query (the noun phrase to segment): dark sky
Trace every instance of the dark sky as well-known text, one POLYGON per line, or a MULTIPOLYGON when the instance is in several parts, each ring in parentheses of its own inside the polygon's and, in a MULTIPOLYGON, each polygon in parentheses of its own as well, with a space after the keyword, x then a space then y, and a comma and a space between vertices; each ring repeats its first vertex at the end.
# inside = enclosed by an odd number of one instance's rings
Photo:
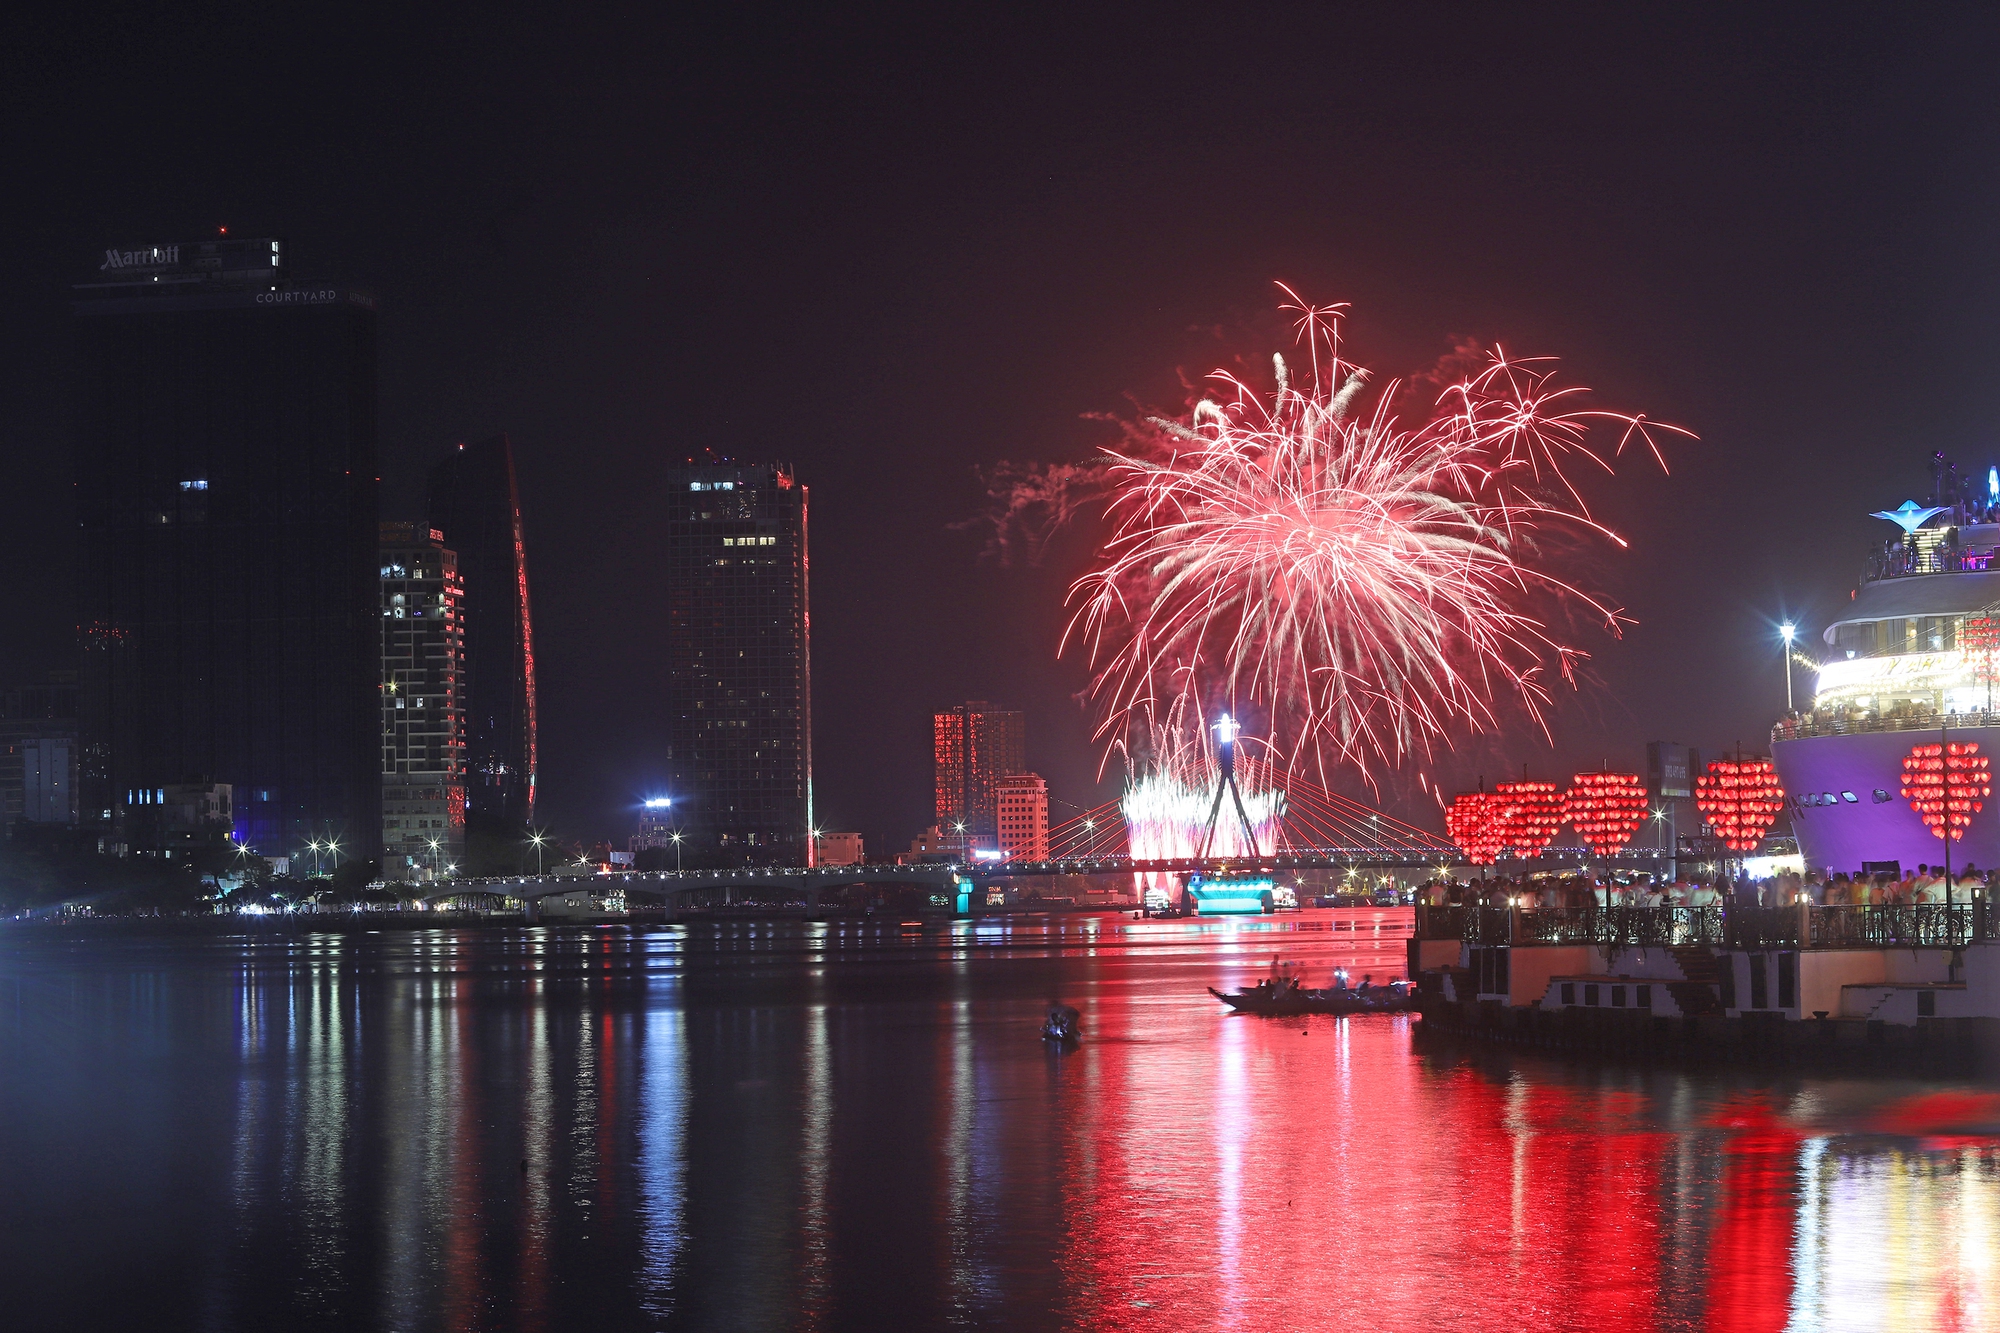
MULTIPOLYGON (((1027 709, 1030 760, 1073 805, 1101 798, 1075 664, 1052 660, 1063 587, 1085 552, 1078 541, 1029 570, 981 562, 976 464, 1076 457, 1110 437, 1084 414, 1179 402, 1178 375, 1275 350, 1274 278, 1319 301, 1354 301, 1348 348, 1385 374, 1424 368, 1461 336, 1554 355, 1604 402, 1687 423, 1703 440, 1674 449, 1670 479, 1635 463, 1598 498, 1633 546, 1598 576, 1640 622, 1622 641, 1590 640, 1599 684, 1561 709, 1555 750, 1522 736, 1465 746, 1439 779, 1641 762, 1644 740, 1756 744, 1784 699, 1771 623, 1788 610, 1815 633, 1853 585, 1879 509, 1922 494, 1932 449, 1982 469, 1995 456, 2000 18, 1987 8, 1319 6, 650 8, 606 16, 411 7, 376 23, 353 7, 60 8, 0 35, 6 297, 0 328, 0 678, 64 665, 74 652, 64 350, 67 288, 102 246, 232 234, 285 236, 296 274, 349 279, 382 300, 381 414, 387 514, 412 513, 420 471, 450 441, 508 431, 520 457, 542 680, 545 813, 574 835, 622 835, 656 760, 660 463, 696 452, 791 460, 812 489, 817 787, 821 823, 898 845, 928 820, 928 710, 970 696, 1027 709)), ((1419 815, 1404 774, 1386 789, 1392 811, 1419 815)))

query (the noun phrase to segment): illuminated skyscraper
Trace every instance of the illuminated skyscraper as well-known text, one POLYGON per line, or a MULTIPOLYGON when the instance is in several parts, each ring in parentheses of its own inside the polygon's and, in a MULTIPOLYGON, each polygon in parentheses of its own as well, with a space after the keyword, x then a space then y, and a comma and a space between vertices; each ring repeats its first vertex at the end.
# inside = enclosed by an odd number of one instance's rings
POLYGON ((258 238, 105 250, 73 304, 77 378, 73 413, 81 546, 78 592, 83 654, 80 706, 82 819, 127 842, 127 794, 187 785, 233 791, 232 831, 269 855, 295 854, 311 839, 336 838, 341 860, 375 854, 380 827, 379 621, 377 598, 376 318, 372 301, 338 284, 289 280, 280 241, 258 238))
POLYGON ((505 834, 533 822, 538 780, 536 672, 521 513, 514 466, 508 437, 501 435, 477 443, 456 445, 429 474, 427 521, 456 556, 463 589, 465 676, 463 682, 468 817, 505 834))
POLYGON ((381 524, 380 568, 383 653, 381 685, 384 874, 393 877, 434 877, 463 862, 465 841, 464 720, 460 684, 466 661, 461 622, 462 591, 455 554, 441 543, 441 534, 407 522, 381 524))
POLYGON ((665 756, 687 864, 808 864, 811 856, 811 711, 806 489, 785 466, 708 465, 672 468, 666 517, 668 578, 665 689, 669 729, 665 756))
POLYGON ((934 714, 935 815, 940 829, 947 834, 960 831, 972 846, 997 847, 997 791, 1000 777, 1025 770, 1025 726, 1022 712, 1000 709, 985 701, 972 701, 934 714))

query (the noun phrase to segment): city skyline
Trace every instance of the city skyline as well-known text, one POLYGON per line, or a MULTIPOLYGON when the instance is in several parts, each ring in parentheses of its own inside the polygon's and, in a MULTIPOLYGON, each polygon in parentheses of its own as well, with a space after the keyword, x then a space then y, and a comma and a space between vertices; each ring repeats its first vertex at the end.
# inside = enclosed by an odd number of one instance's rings
MULTIPOLYGON (((1586 690, 1562 698, 1554 746, 1525 730, 1440 751, 1427 776, 1448 791, 1532 762, 1571 771, 1669 735, 1718 753, 1767 726, 1785 702, 1776 625, 1796 620, 1806 644, 1839 612, 1882 511, 1927 492, 1926 457, 1939 447, 1982 470, 1994 443, 1981 396, 1984 177, 1957 156, 1991 118, 1966 92, 1989 35, 1942 13, 1880 28, 1832 22, 1813 60, 1786 55, 1796 34, 1766 15, 1719 17, 1733 61, 1717 71, 1706 26, 1621 14, 1588 31, 1484 16, 1292 15, 1281 52, 1249 21, 1201 35, 1072 15, 1057 92, 1023 102, 1047 38, 1008 22, 974 37, 943 22, 802 27, 797 50, 750 41, 739 17, 712 16, 672 40, 695 50, 745 40, 745 59, 659 78, 640 71, 666 32, 566 26, 498 79, 429 57, 453 46, 435 18, 387 48, 338 31, 315 34, 313 76, 281 78, 244 43, 192 50, 172 27, 140 25, 175 61, 80 48, 26 74, 18 92, 53 114, 20 158, 20 197, 65 201, 6 218, 16 312, 0 335, 17 450, 17 518, 0 540, 7 565, 37 572, 0 592, 0 681, 27 683, 75 660, 77 585, 65 324, 72 285, 117 252, 216 235, 281 237, 302 278, 343 277, 378 300, 382 515, 418 517, 437 452, 507 432, 515 453, 534 578, 543 822, 619 837, 648 787, 638 711, 659 644, 630 611, 655 596, 663 459, 788 457, 815 489, 816 819, 896 846, 925 822, 931 755, 925 708, 941 699, 1004 698, 1030 715, 1030 766, 1078 806, 1110 798, 1121 775, 1090 742, 1080 664, 1052 661, 1064 592, 1089 549, 1081 528, 1040 551, 987 552, 981 467, 1076 458, 1115 436, 1102 414, 1184 408, 1187 383, 1220 364, 1262 374, 1293 339, 1268 308, 1274 278, 1318 301, 1354 301, 1353 347, 1384 374, 1423 374, 1462 339, 1550 351, 1581 383, 1701 433, 1661 477, 1612 500, 1602 516, 1633 543, 1610 588, 1635 623, 1584 663, 1586 690), (900 81, 904 111, 885 121, 863 59, 807 59, 817 39, 852 54, 921 48, 965 75, 976 98, 900 81), (247 149, 173 164, 121 131, 133 106, 156 107, 186 143, 227 124, 247 149), (1210 191, 1198 216, 1157 216, 1158 193, 1227 165, 1259 186, 1210 191), (1176 94, 1215 64, 1264 70, 1227 105, 1197 114, 1176 94), (609 67, 581 102, 522 72, 583 53, 609 67), (419 114, 334 73, 360 63, 395 85, 436 89, 419 114), (349 189, 357 143, 377 166, 365 207, 349 189), (920 151, 928 124, 962 141, 951 155, 920 151), (1302 51, 1338 51, 1337 72, 1299 66, 1302 51), (1577 81, 1560 94, 1529 72, 1556 68, 1577 81)), ((1413 819, 1426 810, 1414 768, 1389 777, 1381 802, 1413 819)))

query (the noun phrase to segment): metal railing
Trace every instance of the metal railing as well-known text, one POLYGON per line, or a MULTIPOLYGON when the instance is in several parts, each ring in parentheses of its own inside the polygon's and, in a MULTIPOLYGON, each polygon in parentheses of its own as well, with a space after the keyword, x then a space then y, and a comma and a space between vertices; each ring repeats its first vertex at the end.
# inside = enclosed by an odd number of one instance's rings
POLYGON ((1417 936, 1424 939, 1460 938, 1474 946, 1577 944, 1663 948, 1691 945, 1748 951, 1812 948, 1961 947, 1977 941, 2000 938, 2000 922, 1982 901, 1969 903, 1860 906, 1765 906, 1524 908, 1514 909, 1477 906, 1418 907, 1417 936))
POLYGON ((1864 579, 1869 582, 1896 578, 1960 572, 1986 572, 1992 565, 1995 549, 1963 548, 1947 545, 1931 546, 1900 546, 1891 554, 1878 554, 1868 557, 1864 570, 1864 579))
POLYGON ((1927 711, 1887 717, 1875 716, 1822 720, 1808 718, 1783 720, 1772 727, 1772 741, 1884 732, 1927 731, 1935 732, 1942 728, 2000 727, 2000 711, 1982 711, 1943 713, 1927 711))
POLYGON ((1983 903, 1815 907, 1810 910, 1812 944, 1816 947, 1960 947, 1978 938, 1991 938, 1983 903))

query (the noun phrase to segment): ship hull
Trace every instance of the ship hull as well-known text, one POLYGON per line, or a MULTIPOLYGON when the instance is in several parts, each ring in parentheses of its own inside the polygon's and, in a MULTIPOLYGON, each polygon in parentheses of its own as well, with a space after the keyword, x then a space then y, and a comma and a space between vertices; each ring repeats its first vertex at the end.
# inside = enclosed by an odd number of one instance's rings
MULTIPOLYGON (((1939 864, 1946 858, 1943 840, 1932 833, 1900 794, 1904 760, 1913 746, 1940 741, 1939 731, 1889 731, 1775 741, 1771 752, 1791 813, 1791 821, 1805 865, 1814 870, 1856 872, 1867 862, 1898 862, 1907 871, 1919 864, 1939 864), (1833 797, 1833 805, 1803 803, 1814 794, 1833 797)), ((1962 839, 1951 844, 1950 861, 1954 868, 2000 866, 2000 805, 1988 801, 1962 839)), ((1950 729, 1949 740, 1978 742, 1982 754, 2000 755, 2000 726, 1950 729)))

